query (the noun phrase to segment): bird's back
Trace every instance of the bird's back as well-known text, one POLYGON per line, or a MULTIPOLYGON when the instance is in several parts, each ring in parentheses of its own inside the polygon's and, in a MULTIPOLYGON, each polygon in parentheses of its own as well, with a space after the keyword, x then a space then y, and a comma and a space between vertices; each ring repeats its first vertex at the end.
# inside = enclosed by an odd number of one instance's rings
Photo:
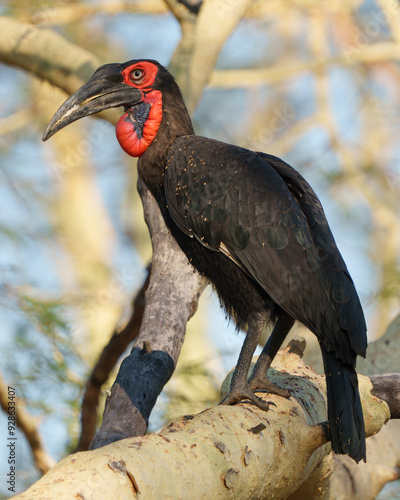
POLYGON ((165 195, 169 212, 175 224, 187 235, 195 239, 205 247, 225 255, 238 266, 268 294, 279 306, 314 332, 325 349, 336 353, 338 358, 353 365, 356 354, 365 355, 366 343, 366 330, 364 316, 353 282, 337 247, 317 196, 302 176, 279 158, 197 136, 179 137, 170 151, 165 176, 165 195))

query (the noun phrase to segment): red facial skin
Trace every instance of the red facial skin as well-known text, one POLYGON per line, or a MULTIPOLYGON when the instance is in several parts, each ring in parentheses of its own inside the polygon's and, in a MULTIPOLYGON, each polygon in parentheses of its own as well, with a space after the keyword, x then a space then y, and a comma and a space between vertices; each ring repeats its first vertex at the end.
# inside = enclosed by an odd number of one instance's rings
POLYGON ((149 103, 151 106, 148 117, 144 124, 142 132, 142 136, 139 140, 132 122, 127 119, 128 115, 127 112, 120 118, 116 126, 116 135, 122 149, 131 156, 136 157, 141 156, 154 139, 159 128, 162 118, 162 95, 160 91, 156 90, 151 90, 151 86, 154 82, 159 68, 155 64, 148 62, 139 62, 125 69, 122 73, 123 79, 126 84, 141 90, 142 94, 142 102, 149 103), (142 76, 138 78, 134 75, 135 70, 142 71, 142 76))

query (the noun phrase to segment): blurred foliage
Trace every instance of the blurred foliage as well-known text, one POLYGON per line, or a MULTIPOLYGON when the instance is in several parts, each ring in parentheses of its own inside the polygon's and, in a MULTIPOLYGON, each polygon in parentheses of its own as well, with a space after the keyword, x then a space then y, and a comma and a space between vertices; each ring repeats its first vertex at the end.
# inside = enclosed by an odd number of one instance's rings
POLYGON ((31 407, 40 408, 48 414, 59 411, 58 405, 64 398, 64 403, 73 410, 75 419, 79 414, 78 403, 83 386, 85 373, 88 369, 87 364, 78 351, 76 344, 71 335, 71 329, 66 317, 67 306, 62 300, 44 299, 31 296, 27 292, 16 289, 12 292, 15 297, 15 305, 18 315, 15 321, 15 327, 12 345, 6 347, 4 351, 3 367, 8 374, 11 380, 15 381, 18 387, 18 396, 28 401, 31 407), (32 389, 35 395, 32 399, 32 389))

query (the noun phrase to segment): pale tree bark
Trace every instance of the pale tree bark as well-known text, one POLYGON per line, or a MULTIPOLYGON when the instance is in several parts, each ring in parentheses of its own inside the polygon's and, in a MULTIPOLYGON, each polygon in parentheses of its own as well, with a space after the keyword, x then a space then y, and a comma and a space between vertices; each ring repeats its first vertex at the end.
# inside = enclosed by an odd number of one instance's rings
POLYGON ((72 5, 59 3, 54 6, 49 5, 39 9, 29 16, 27 20, 33 24, 40 26, 50 26, 66 24, 84 20, 97 14, 108 15, 112 16, 123 13, 146 14, 165 14, 168 12, 163 0, 135 0, 134 2, 123 0, 119 0, 111 3, 107 1, 96 2, 96 4, 89 4, 76 2, 72 5))
MULTIPOLYGON (((187 325, 185 339, 175 371, 166 389, 167 398, 164 399, 157 409, 161 413, 167 418, 176 415, 175 408, 179 405, 183 405, 185 412, 194 413, 204 407, 204 401, 216 401, 216 390, 206 370, 201 368, 210 357, 210 353, 215 352, 208 337, 205 333, 209 315, 207 310, 208 304, 207 300, 208 292, 204 300, 200 300, 198 312, 191 319, 187 325)), ((152 254, 151 243, 148 228, 144 222, 142 201, 137 191, 137 168, 131 158, 125 158, 128 179, 127 199, 124 205, 124 223, 127 231, 136 249, 140 253, 143 263, 150 262, 152 254)), ((212 363, 208 362, 207 366, 210 370, 217 371, 220 367, 217 359, 212 363)))
MULTIPOLYGON (((288 399, 269 394, 262 394, 263 398, 277 405, 266 412, 245 402, 231 407, 217 406, 196 415, 187 415, 170 424, 159 433, 123 440, 97 450, 76 454, 63 460, 43 478, 16 499, 55 498, 63 499, 78 498, 157 498, 161 493, 164 498, 285 498, 296 491, 330 454, 326 425, 321 424, 326 418, 325 378, 316 374, 301 361, 300 357, 288 350, 278 353, 274 362, 271 377, 275 382, 290 390, 292 398, 288 399)), ((389 405, 371 394, 372 385, 368 377, 359 376, 367 436, 375 435, 390 418, 389 405)), ((230 384, 229 376, 222 388, 223 393, 230 384)), ((390 479, 395 479, 394 469, 390 479)))
POLYGON ((90 77, 99 65, 99 61, 94 55, 70 42, 60 35, 50 29, 40 29, 30 24, 5 16, 0 16, 0 60, 5 63, 25 69, 63 90, 70 95, 90 77))
POLYGON ((220 52, 224 44, 228 38, 233 32, 241 21, 253 0, 237 0, 233 3, 217 0, 205 0, 200 10, 196 26, 194 48, 189 73, 189 92, 187 104, 190 113, 194 111, 199 101, 204 88, 208 83, 213 72, 220 52))
POLYGON ((177 415, 189 413, 198 413, 206 407, 219 402, 219 388, 216 382, 217 374, 222 372, 222 362, 207 332, 210 325, 209 303, 210 289, 201 295, 197 312, 191 319, 187 326, 187 331, 175 371, 170 381, 164 390, 166 397, 166 403, 161 406, 164 421, 170 421, 177 415))
POLYGON ((173 56, 171 63, 171 69, 178 79, 188 109, 190 113, 194 111, 205 87, 208 83, 213 72, 219 54, 224 44, 242 19, 252 3, 252 0, 235 0, 234 4, 220 0, 204 0, 198 11, 191 10, 178 0, 164 0, 180 23, 182 34, 181 40, 173 56))
POLYGON ((144 208, 145 218, 149 228, 153 246, 153 260, 149 286, 145 296, 145 310, 139 335, 130 354, 122 363, 115 382, 107 399, 102 424, 92 443, 94 449, 114 441, 143 434, 147 431, 148 419, 159 394, 171 376, 175 368, 186 330, 186 324, 197 308, 198 298, 206 282, 193 268, 167 229, 156 202, 140 178, 138 185, 144 208))
POLYGON ((298 490, 288 497, 288 500, 374 500, 385 484, 400 478, 400 420, 390 420, 377 434, 367 439, 367 463, 356 464, 350 457, 330 454, 325 457, 320 464, 298 490))

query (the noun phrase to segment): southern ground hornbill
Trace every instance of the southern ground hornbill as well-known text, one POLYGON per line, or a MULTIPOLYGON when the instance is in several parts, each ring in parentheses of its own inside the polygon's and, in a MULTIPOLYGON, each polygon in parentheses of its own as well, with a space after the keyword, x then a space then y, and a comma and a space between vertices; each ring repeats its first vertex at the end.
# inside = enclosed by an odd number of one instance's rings
POLYGON ((364 425, 355 367, 357 355, 366 356, 366 327, 363 312, 352 280, 335 242, 316 194, 301 175, 279 158, 195 135, 181 92, 170 73, 155 60, 133 60, 122 64, 110 64, 100 67, 89 80, 59 108, 44 133, 43 141, 75 120, 109 108, 123 106, 125 110, 116 127, 117 138, 123 150, 131 156, 139 157, 138 171, 159 204, 166 224, 193 266, 210 280, 218 294, 222 304, 240 329, 248 329, 232 381, 230 393, 223 402, 230 405, 246 398, 267 411, 269 405, 253 393, 260 388, 289 398, 289 392, 274 385, 267 377, 267 370, 296 319, 307 327, 317 336, 322 352, 327 384, 329 425, 333 450, 337 453, 348 454, 358 462, 365 457, 364 425), (274 322, 275 326, 261 354, 251 377, 247 382, 248 369, 261 332, 268 320, 274 322))

